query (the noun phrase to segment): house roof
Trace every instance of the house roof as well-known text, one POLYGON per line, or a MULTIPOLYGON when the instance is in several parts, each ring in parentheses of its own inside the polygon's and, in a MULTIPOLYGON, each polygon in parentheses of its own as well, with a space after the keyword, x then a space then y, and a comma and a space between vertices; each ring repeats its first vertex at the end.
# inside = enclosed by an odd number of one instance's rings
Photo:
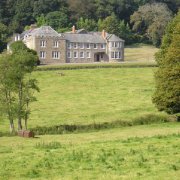
POLYGON ((111 42, 114 42, 125 41, 123 40, 117 36, 113 34, 107 34, 107 35, 106 39, 111 42))
POLYGON ((27 35, 32 36, 41 36, 56 37, 60 37, 61 35, 62 34, 58 34, 54 29, 49 26, 41 26, 40 28, 32 29, 25 31, 20 35, 23 37, 27 35))
POLYGON ((104 38, 103 40, 103 37, 100 35, 96 33, 79 34, 76 33, 64 33, 65 39, 71 42, 86 43, 104 43, 106 42, 104 38))

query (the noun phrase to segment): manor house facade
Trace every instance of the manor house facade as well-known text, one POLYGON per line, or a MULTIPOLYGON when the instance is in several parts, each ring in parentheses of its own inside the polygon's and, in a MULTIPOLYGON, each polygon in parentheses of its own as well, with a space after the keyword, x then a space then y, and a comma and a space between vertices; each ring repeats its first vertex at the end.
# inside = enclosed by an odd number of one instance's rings
POLYGON ((73 25, 71 32, 63 33, 60 34, 53 29, 49 26, 43 26, 37 29, 35 26, 31 26, 31 29, 22 33, 23 34, 17 34, 13 36, 14 41, 22 40, 27 46, 29 48, 37 51, 41 64, 67 63, 82 63, 105 62, 119 62, 124 60, 124 41, 115 35, 107 33, 103 30, 102 32, 88 32, 83 29, 77 31, 73 25))

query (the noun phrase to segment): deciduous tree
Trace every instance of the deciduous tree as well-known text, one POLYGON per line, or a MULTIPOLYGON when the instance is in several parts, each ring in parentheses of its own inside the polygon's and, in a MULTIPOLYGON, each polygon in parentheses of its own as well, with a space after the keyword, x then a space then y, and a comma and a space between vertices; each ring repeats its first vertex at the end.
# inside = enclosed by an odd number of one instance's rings
POLYGON ((155 75, 156 85, 156 89, 153 97, 153 101, 158 109, 158 110, 168 112, 166 113, 172 114, 176 114, 180 113, 180 11, 179 13, 169 25, 166 31, 166 35, 164 36, 162 45, 160 50, 157 54, 156 56, 156 60, 158 64, 158 70, 155 75))

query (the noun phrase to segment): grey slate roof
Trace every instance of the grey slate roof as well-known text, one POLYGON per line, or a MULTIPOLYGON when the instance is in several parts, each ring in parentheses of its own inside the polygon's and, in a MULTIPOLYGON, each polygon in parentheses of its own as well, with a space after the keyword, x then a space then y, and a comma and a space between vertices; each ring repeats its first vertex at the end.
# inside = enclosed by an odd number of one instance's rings
POLYGON ((84 43, 103 43, 107 42, 103 39, 103 37, 96 33, 81 34, 71 33, 64 33, 65 39, 71 42, 84 43))
POLYGON ((111 42, 114 42, 125 41, 123 40, 117 36, 113 34, 107 34, 107 35, 106 39, 111 42))
POLYGON ((31 30, 25 31, 20 35, 24 37, 25 35, 34 36, 41 36, 56 37, 60 37, 61 35, 62 34, 58 34, 54 29, 49 26, 40 26, 42 27, 31 30))

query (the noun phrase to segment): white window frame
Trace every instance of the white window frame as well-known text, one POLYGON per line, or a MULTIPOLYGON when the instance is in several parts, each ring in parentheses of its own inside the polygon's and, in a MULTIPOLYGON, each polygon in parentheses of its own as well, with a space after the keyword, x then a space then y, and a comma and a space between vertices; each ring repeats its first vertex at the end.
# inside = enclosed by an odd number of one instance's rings
POLYGON ((40 57, 41 59, 45 59, 46 57, 46 52, 44 51, 40 51, 40 57))
POLYGON ((80 58, 84 58, 84 52, 82 50, 80 53, 80 58))
POLYGON ((111 59, 121 59, 122 54, 121 51, 112 51, 111 54, 111 59))
POLYGON ((53 42, 54 48, 58 48, 59 46, 59 42, 57 41, 55 41, 53 42))
POLYGON ((98 49, 98 44, 94 44, 94 49, 98 49))
POLYGON ((40 40, 40 47, 44 47, 42 48, 46 47, 46 41, 44 40, 40 40))
POLYGON ((68 44, 67 42, 67 48, 70 49, 71 49, 72 46, 70 45, 73 45, 69 42, 68 44))
POLYGON ((86 52, 86 56, 87 58, 91 58, 91 52, 87 51, 89 52, 86 52), (88 54, 89 54, 89 55, 88 56, 88 54))
POLYGON ((71 51, 68 51, 67 53, 67 57, 70 58, 71 58, 71 51))
POLYGON ((74 51, 73 53, 73 57, 76 58, 78 58, 78 51, 74 51), (76 57, 75 55, 76 52, 76 57))
POLYGON ((105 44, 101 44, 101 49, 105 49, 105 44))
POLYGON ((87 49, 91 49, 91 44, 89 43, 86 44, 87 49))
POLYGON ((58 51, 52 51, 52 58, 55 59, 60 59, 60 52, 58 51))
POLYGON ((73 48, 76 49, 78 48, 78 43, 73 43, 73 48))

